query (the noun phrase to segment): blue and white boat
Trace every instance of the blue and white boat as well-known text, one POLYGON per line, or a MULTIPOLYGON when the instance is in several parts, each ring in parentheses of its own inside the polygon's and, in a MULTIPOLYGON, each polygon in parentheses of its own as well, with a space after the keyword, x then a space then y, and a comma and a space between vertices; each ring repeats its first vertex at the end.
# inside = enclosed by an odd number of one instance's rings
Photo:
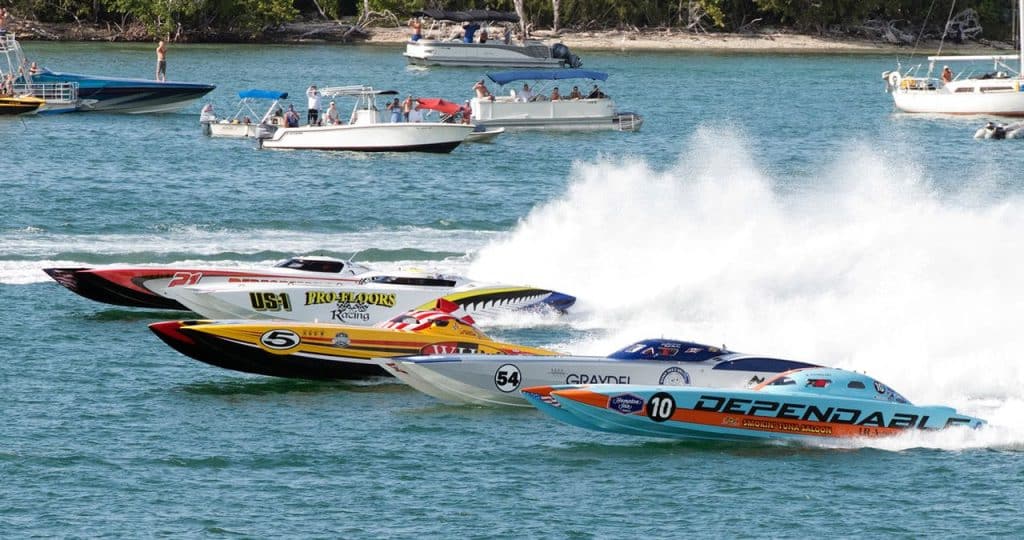
POLYGON ((79 111, 94 111, 128 113, 163 113, 176 111, 197 100, 214 89, 214 85, 196 83, 96 76, 53 71, 43 68, 31 69, 14 35, 9 33, 0 37, 0 51, 4 54, 5 62, 0 64, 0 77, 10 74, 15 77, 14 85, 16 93, 31 95, 44 99, 47 103, 39 111, 45 113, 79 111))
POLYGON ((274 116, 274 112, 278 109, 280 100, 288 99, 288 92, 254 89, 238 92, 240 100, 238 109, 234 116, 227 118, 218 118, 214 113, 212 104, 207 104, 201 113, 200 118, 203 134, 213 137, 236 138, 255 138, 265 134, 270 135, 279 127, 284 127, 284 116, 274 116), (265 113, 260 113, 253 107, 259 102, 269 102, 270 104, 265 113))
POLYGON ((628 112, 619 112, 611 98, 594 81, 607 81, 608 73, 579 69, 555 69, 551 70, 521 70, 504 72, 488 73, 487 77, 499 86, 512 85, 507 93, 499 92, 484 96, 477 96, 471 100, 472 123, 490 128, 556 130, 574 131, 585 130, 605 130, 638 131, 644 120, 639 114, 628 112), (578 82, 579 97, 573 97, 571 87, 564 84, 560 87, 556 81, 575 80, 588 82, 578 82))
POLYGON ((583 428, 614 433, 678 439, 759 440, 765 439, 804 440, 891 436, 915 430, 936 430, 959 426, 976 428, 985 424, 984 420, 959 414, 955 409, 943 406, 916 406, 888 386, 866 375, 832 368, 800 368, 780 374, 749 390, 730 390, 718 388, 611 384, 544 386, 525 388, 522 394, 540 410, 561 421, 583 428))

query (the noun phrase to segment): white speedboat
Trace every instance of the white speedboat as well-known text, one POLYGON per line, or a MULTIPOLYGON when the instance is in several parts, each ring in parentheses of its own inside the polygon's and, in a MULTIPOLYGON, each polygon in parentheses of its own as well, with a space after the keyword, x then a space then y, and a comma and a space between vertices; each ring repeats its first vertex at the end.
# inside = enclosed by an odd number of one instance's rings
POLYGON ((186 310, 187 308, 173 299, 171 293, 175 288, 200 284, 216 286, 242 282, 327 284, 358 281, 356 276, 371 271, 368 267, 355 262, 320 256, 299 256, 286 259, 271 267, 261 266, 223 266, 177 265, 164 266, 116 264, 94 267, 68 267, 43 269, 54 280, 70 290, 86 298, 105 303, 133 307, 186 310))
POLYGON ((474 98, 470 101, 472 112, 472 122, 488 129, 502 127, 509 129, 564 130, 568 131, 589 130, 608 130, 631 131, 639 130, 643 122, 641 115, 629 112, 619 112, 611 98, 595 87, 581 92, 584 97, 577 99, 570 98, 568 89, 561 91, 561 99, 551 99, 546 91, 540 94, 546 84, 554 89, 557 84, 550 81, 573 79, 596 81, 605 81, 608 77, 607 73, 578 69, 558 70, 512 71, 486 74, 490 80, 502 86, 522 81, 534 81, 533 90, 527 95, 514 89, 507 95, 495 95, 474 98))
POLYGON ((473 130, 473 126, 450 123, 431 122, 413 123, 385 123, 375 102, 376 97, 382 95, 397 95, 396 90, 378 91, 366 86, 323 88, 320 93, 326 98, 339 97, 354 97, 356 102, 349 124, 293 127, 280 128, 267 137, 258 138, 261 147, 276 149, 299 149, 340 150, 370 152, 398 152, 413 151, 439 153, 449 153, 463 142, 473 130))
POLYGON ((574 356, 519 356, 499 358, 477 354, 459 354, 425 357, 421 356, 381 359, 380 363, 388 372, 414 388, 447 403, 529 407, 528 403, 519 392, 520 388, 569 384, 645 384, 669 386, 705 386, 719 388, 741 388, 762 382, 778 373, 814 365, 801 362, 736 353, 720 348, 690 342, 661 339, 648 339, 630 345, 606 357, 574 356))
POLYGON ((370 272, 360 275, 356 282, 326 284, 257 282, 187 286, 168 290, 169 296, 191 310, 209 319, 278 319, 302 322, 329 322, 365 326, 387 320, 409 310, 434 305, 439 298, 460 305, 470 315, 497 314, 515 310, 547 308, 562 312, 575 302, 575 297, 550 290, 521 286, 479 283, 462 277, 423 272, 401 271, 397 272, 370 272))
POLYGON ((239 92, 239 108, 233 117, 227 118, 218 118, 213 114, 212 105, 207 105, 201 113, 200 121, 204 134, 212 137, 235 138, 257 138, 263 133, 272 133, 281 123, 282 117, 275 117, 273 113, 279 105, 279 101, 288 97, 288 93, 268 90, 251 89, 239 92), (271 103, 264 114, 259 113, 253 108, 257 103, 269 100, 271 103))
MULTIPOLYGON (((580 67, 583 63, 566 46, 560 43, 549 46, 540 41, 531 39, 515 42, 511 39, 490 39, 485 42, 473 41, 472 33, 468 41, 461 31, 461 24, 483 23, 485 27, 493 23, 516 24, 521 19, 514 13, 483 10, 453 11, 431 9, 413 12, 413 16, 430 18, 433 22, 423 38, 408 41, 404 55, 410 64, 428 66, 538 68, 580 67), (451 27, 448 23, 457 23, 451 27)), ((505 34, 511 36, 510 28, 505 34)))
MULTIPOLYGON (((930 56, 927 73, 918 76, 917 69, 887 71, 882 74, 888 92, 892 95, 896 107, 903 112, 966 115, 1024 116, 1024 40, 1018 39, 1020 50, 1018 55, 946 56, 930 56), (991 62, 992 69, 979 74, 968 72, 954 73, 943 68, 939 77, 934 76, 937 62, 962 63, 963 62, 991 62), (1006 62, 1017 61, 1016 70, 1006 62)), ((1020 23, 1024 25, 1024 0, 1020 0, 1018 10, 1020 23)))

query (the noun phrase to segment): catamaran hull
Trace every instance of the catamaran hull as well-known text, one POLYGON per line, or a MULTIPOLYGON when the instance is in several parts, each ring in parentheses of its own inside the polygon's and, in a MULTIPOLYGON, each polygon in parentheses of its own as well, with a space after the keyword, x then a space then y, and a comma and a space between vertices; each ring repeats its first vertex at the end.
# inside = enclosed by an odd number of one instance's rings
POLYGON ((189 310, 173 297, 172 289, 198 284, 218 286, 245 282, 317 283, 325 285, 355 281, 353 273, 337 274, 326 277, 321 272, 307 272, 270 267, 263 269, 192 267, 149 267, 112 265, 108 267, 48 268, 43 270, 60 284, 79 295, 92 300, 115 305, 156 309, 189 310))
POLYGON ((388 319, 412 309, 422 309, 435 303, 438 298, 443 298, 460 306, 470 315, 491 315, 521 309, 536 309, 547 308, 563 311, 576 302, 574 297, 553 291, 526 287, 492 287, 468 286, 461 289, 445 287, 378 284, 362 284, 354 285, 263 284, 255 283, 239 286, 205 286, 185 287, 169 290, 168 294, 193 311, 211 319, 286 320, 299 322, 318 321, 360 326, 369 326, 388 319))
POLYGON ((385 124, 327 126, 308 126, 296 128, 280 128, 270 138, 260 139, 261 147, 271 149, 293 149, 380 152, 412 152, 449 153, 465 141, 474 128, 469 125, 430 123, 396 123, 385 124))
POLYGON ((523 407, 531 406, 518 390, 525 387, 588 383, 659 384, 674 386, 706 386, 718 388, 740 388, 755 384, 784 371, 814 365, 790 360, 741 357, 712 364, 699 364, 684 361, 670 362, 662 360, 644 361, 597 357, 555 356, 518 356, 509 360, 478 355, 446 355, 433 357, 394 358, 381 362, 388 372, 418 390, 447 403, 523 407))
POLYGON ((522 354, 542 354, 549 351, 492 341, 473 332, 458 333, 459 323, 452 321, 442 329, 431 328, 418 332, 378 328, 360 328, 333 324, 274 322, 258 323, 203 321, 169 321, 150 324, 150 329, 163 341, 181 353, 208 364, 237 371, 270 376, 319 380, 348 379, 388 376, 376 359, 402 355, 440 353, 463 350, 499 355, 522 354))
POLYGON ((979 419, 958 415, 954 409, 940 406, 924 407, 890 402, 816 396, 782 395, 744 390, 603 384, 586 386, 532 387, 523 390, 524 396, 540 410, 561 421, 583 428, 613 433, 677 439, 705 439, 743 441, 772 439, 808 441, 839 438, 893 436, 912 429, 934 430, 956 425, 978 427, 984 422, 979 419))

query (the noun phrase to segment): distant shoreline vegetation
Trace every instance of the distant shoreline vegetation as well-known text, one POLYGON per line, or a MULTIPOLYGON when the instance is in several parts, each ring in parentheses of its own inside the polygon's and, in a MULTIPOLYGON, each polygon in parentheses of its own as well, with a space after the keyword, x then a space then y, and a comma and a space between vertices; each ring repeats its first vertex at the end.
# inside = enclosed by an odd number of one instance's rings
POLYGON ((346 41, 366 38, 375 26, 403 26, 412 11, 425 8, 462 9, 486 9, 523 12, 528 30, 580 31, 673 28, 697 33, 783 31, 824 36, 859 37, 897 44, 912 42, 920 33, 926 38, 940 38, 945 33, 948 39, 1013 40, 1014 2, 1010 0, 983 0, 954 2, 950 0, 496 0, 487 1, 454 0, 7 0, 1 2, 11 13, 15 29, 37 39, 96 39, 130 41, 161 39, 198 42, 237 41, 280 41, 283 36, 346 41), (971 27, 949 28, 947 15, 968 13, 971 27), (320 28, 316 23, 332 23, 335 28, 320 28))

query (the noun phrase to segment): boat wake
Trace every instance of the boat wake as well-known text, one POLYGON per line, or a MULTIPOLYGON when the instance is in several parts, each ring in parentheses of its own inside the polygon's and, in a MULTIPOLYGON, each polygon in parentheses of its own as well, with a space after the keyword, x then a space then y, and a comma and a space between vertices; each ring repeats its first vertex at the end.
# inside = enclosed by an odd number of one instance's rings
POLYGON ((1022 315, 1024 202, 1019 195, 987 195, 977 188, 955 193, 939 190, 910 163, 897 161, 867 149, 853 149, 809 178, 773 178, 759 170, 740 135, 704 130, 697 133, 679 163, 667 170, 653 170, 643 162, 602 160, 577 165, 564 195, 534 209, 512 232, 481 249, 468 272, 480 279, 534 282, 575 293, 579 300, 568 320, 580 329, 605 329, 598 337, 572 346, 573 352, 603 354, 639 338, 663 336, 728 345, 730 349, 768 354, 862 371, 887 382, 918 404, 946 404, 989 420, 991 426, 977 433, 927 434, 863 444, 895 449, 918 446, 957 448, 978 446, 1020 448, 1024 443, 1024 429, 1017 420, 1024 411, 1024 367, 1015 354, 1024 347, 1024 334, 1016 327, 1022 315))

